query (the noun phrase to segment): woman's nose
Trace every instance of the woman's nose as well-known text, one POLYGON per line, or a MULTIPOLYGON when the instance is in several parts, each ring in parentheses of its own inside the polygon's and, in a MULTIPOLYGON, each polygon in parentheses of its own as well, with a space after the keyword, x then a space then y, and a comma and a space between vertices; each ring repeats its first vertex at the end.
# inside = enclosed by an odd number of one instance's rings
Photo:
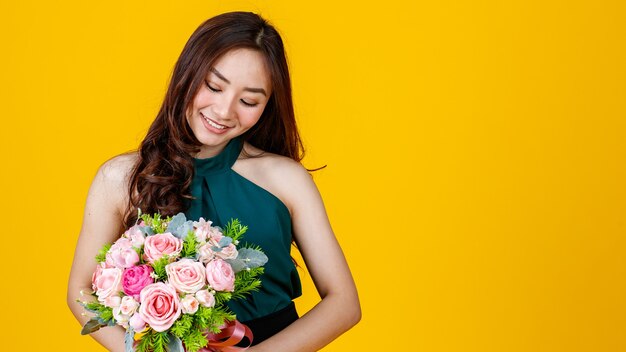
POLYGON ((216 117, 221 119, 226 120, 230 119, 233 112, 233 105, 235 100, 234 97, 223 95, 221 99, 217 100, 213 107, 213 111, 216 115, 216 117))

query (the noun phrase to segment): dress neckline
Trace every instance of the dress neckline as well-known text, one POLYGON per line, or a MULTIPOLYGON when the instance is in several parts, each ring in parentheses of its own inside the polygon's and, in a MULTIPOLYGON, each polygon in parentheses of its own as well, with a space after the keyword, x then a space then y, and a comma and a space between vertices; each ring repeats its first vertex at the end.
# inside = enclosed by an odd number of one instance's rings
POLYGON ((239 135, 229 141, 222 151, 213 157, 203 158, 193 158, 196 175, 207 175, 222 172, 226 170, 230 170, 240 154, 243 144, 239 135))

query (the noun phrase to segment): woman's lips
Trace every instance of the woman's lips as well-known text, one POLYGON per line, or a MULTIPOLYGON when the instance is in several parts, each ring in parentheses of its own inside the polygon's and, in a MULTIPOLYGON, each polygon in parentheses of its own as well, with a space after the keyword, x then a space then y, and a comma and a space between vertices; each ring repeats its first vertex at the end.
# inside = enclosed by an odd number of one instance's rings
POLYGON ((231 127, 224 125, 220 124, 200 113, 202 117, 203 123, 206 128, 215 133, 220 134, 225 132, 231 127))

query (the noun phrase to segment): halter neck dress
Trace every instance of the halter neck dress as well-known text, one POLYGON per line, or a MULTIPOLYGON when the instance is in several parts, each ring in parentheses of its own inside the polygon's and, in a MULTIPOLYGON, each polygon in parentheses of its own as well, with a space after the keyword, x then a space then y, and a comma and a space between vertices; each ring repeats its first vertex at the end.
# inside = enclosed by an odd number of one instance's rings
POLYGON ((241 242, 260 246, 268 258, 264 273, 260 277, 262 284, 259 290, 240 300, 231 300, 227 305, 236 314, 239 321, 244 322, 257 320, 275 315, 293 305, 292 300, 301 295, 301 281, 290 255, 292 236, 291 214, 283 202, 271 193, 231 169, 239 156, 244 142, 238 137, 230 140, 224 149, 216 156, 202 159, 194 158, 194 174, 191 185, 191 195, 196 198, 190 201, 184 215, 189 219, 197 221, 200 217, 213 222, 213 226, 223 227, 232 219, 239 219, 242 224, 249 227, 241 242))

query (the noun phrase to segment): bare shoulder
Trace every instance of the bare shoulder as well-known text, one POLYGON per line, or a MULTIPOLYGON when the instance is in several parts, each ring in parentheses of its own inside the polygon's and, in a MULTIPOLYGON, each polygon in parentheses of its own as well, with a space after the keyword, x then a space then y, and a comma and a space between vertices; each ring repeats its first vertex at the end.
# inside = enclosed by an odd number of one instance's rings
POLYGON ((244 177, 278 197, 289 209, 293 213, 294 208, 299 190, 306 188, 315 187, 311 177, 307 170, 299 162, 287 157, 263 151, 246 143, 244 145, 244 153, 252 157, 243 157, 238 160, 233 169, 244 177))
POLYGON ((266 176, 274 178, 279 178, 279 181, 286 181, 284 176, 290 176, 301 177, 303 176, 310 177, 308 171, 298 162, 288 157, 263 151, 245 142, 244 148, 244 152, 252 157, 245 157, 241 159, 242 163, 248 164, 245 166, 261 172, 266 176))
POLYGON ((138 152, 130 152, 115 156, 104 162, 99 168, 94 178, 91 188, 90 193, 97 193, 101 194, 100 198, 104 200, 119 213, 124 213, 128 200, 128 188, 131 174, 138 159, 138 152))
POLYGON ((102 180, 111 184, 121 184, 128 180, 138 159, 138 152, 130 152, 115 156, 104 162, 99 168, 98 173, 102 180))

